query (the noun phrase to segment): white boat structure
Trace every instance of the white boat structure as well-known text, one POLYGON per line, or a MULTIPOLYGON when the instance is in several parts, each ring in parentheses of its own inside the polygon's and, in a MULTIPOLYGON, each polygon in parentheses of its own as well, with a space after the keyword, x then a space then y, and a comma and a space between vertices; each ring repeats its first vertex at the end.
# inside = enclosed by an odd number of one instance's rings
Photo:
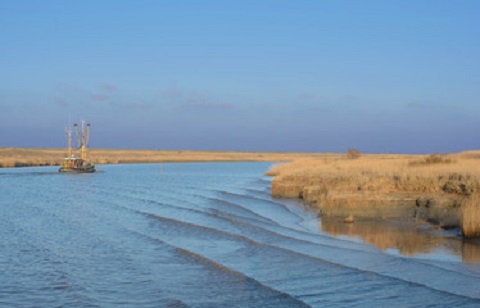
POLYGON ((80 151, 80 158, 75 154, 72 145, 73 133, 69 126, 65 131, 68 141, 68 154, 64 161, 63 166, 59 167, 59 172, 84 173, 91 173, 95 172, 95 164, 88 159, 88 147, 90 136, 90 129, 91 125, 82 120, 81 123, 81 129, 79 132, 79 125, 75 123, 74 125, 75 133, 75 137, 77 141, 77 148, 75 148, 76 151, 80 151))

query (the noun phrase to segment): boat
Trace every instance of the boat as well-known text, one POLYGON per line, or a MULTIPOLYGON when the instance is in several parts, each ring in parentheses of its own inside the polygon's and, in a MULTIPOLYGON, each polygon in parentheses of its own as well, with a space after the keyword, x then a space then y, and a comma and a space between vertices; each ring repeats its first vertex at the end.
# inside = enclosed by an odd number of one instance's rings
POLYGON ((92 173, 96 172, 94 163, 88 159, 88 147, 90 136, 90 124, 85 124, 85 121, 81 121, 81 132, 79 132, 79 126, 76 124, 74 124, 75 134, 77 141, 77 146, 76 151, 80 150, 80 158, 75 154, 72 145, 72 130, 69 128, 64 131, 66 135, 68 140, 68 154, 64 161, 63 165, 59 168, 59 172, 82 173, 92 173))

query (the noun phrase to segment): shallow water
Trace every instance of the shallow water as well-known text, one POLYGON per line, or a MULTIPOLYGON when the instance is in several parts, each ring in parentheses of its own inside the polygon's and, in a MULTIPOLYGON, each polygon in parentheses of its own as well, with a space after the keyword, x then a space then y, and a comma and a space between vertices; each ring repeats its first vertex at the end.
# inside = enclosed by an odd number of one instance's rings
POLYGON ((270 194, 270 179, 262 175, 269 167, 269 163, 187 163, 181 164, 111 165, 101 167, 105 172, 81 175, 57 174, 55 168, 0 169, 0 301, 0 305, 48 307, 59 306, 106 307, 122 306, 161 307, 213 307, 217 306, 270 307, 371 305, 375 306, 480 305, 480 272, 478 243, 464 243, 453 234, 417 232, 386 224, 344 224, 319 220, 296 202, 271 199, 270 194))

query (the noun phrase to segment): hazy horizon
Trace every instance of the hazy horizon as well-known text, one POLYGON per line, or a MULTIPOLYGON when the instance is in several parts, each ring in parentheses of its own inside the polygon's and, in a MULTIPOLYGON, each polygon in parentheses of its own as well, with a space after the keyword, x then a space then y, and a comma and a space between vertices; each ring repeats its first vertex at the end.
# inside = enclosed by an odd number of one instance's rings
POLYGON ((476 1, 330 1, 117 1, 113 2, 3 1, 0 8, 0 147, 62 147, 66 145, 64 127, 85 118, 92 126, 91 148, 190 150, 321 152, 345 152, 348 147, 371 153, 447 153, 480 148, 480 41, 480 2, 476 1))

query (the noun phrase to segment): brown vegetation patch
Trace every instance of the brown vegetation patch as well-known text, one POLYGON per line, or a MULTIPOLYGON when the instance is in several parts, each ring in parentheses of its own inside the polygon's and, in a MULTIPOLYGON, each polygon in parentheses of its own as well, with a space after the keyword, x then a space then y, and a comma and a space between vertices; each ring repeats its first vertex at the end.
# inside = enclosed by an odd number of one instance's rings
POLYGON ((420 160, 415 160, 410 162, 409 165, 414 166, 424 165, 437 164, 445 164, 456 163, 455 159, 451 158, 446 155, 436 154, 432 154, 427 156, 420 160))

